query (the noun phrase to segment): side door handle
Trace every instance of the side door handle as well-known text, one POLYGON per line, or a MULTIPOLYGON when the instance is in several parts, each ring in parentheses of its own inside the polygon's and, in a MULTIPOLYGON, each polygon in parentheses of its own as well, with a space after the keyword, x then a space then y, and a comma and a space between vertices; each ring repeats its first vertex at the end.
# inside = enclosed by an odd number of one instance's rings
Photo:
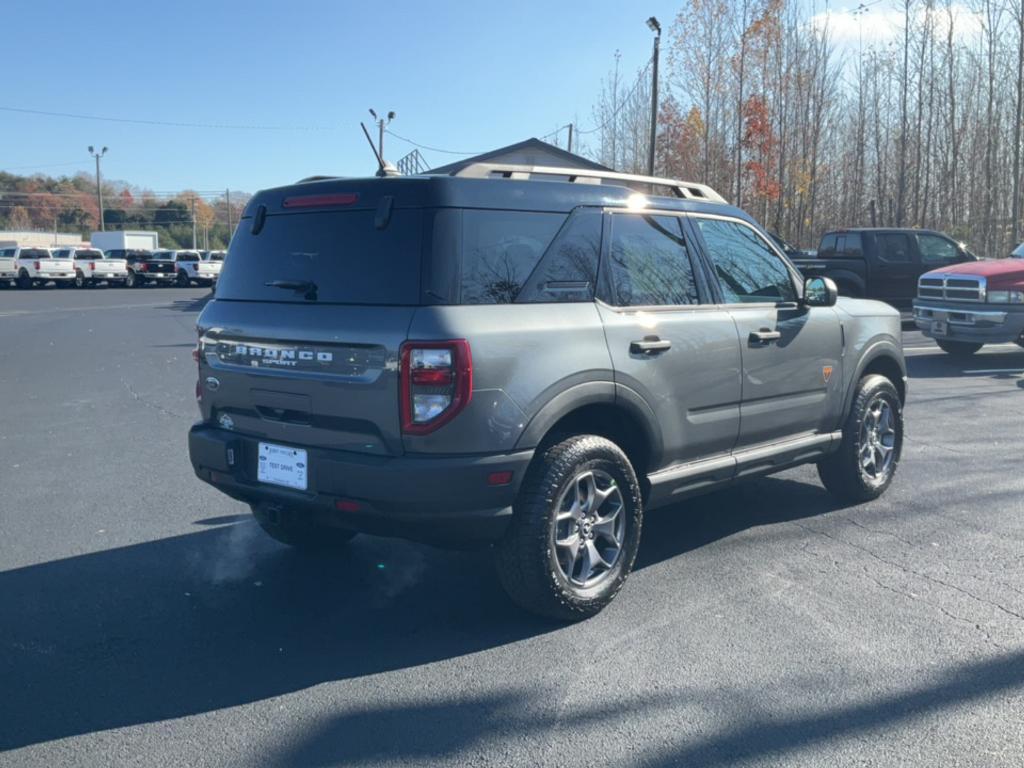
POLYGON ((761 330, 751 332, 748 337, 748 342, 750 346, 765 346, 775 342, 781 339, 781 332, 777 331, 772 331, 768 329, 759 329, 761 330))
POLYGON ((636 354, 655 355, 668 350, 671 346, 671 340, 663 340, 656 336, 648 336, 641 340, 630 342, 630 354, 636 354))

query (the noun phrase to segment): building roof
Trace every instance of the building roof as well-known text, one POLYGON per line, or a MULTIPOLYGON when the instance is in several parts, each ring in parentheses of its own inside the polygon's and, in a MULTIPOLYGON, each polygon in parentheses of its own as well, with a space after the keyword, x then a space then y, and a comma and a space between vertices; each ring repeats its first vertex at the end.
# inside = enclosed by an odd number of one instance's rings
POLYGON ((536 138, 530 138, 520 142, 472 157, 467 158, 429 170, 428 174, 449 175, 471 164, 478 163, 510 161, 522 164, 578 168, 608 171, 614 170, 593 161, 536 138))

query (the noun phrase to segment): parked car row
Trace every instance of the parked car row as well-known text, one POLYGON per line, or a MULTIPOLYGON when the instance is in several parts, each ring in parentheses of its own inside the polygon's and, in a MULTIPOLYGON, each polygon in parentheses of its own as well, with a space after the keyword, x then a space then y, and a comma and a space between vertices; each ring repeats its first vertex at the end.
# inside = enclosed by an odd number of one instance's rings
POLYGON ((95 248, 31 248, 11 247, 0 250, 0 284, 14 283, 20 290, 53 283, 58 287, 71 287, 83 288, 103 284, 133 288, 153 284, 175 285, 181 287, 196 285, 213 286, 218 279, 226 253, 222 251, 113 249, 105 252, 95 248))
POLYGON ((972 355, 988 343, 1017 343, 1024 348, 1024 244, 1015 248, 1008 259, 980 259, 963 245, 944 233, 929 230, 884 228, 834 229, 824 233, 815 258, 792 258, 793 263, 806 277, 827 276, 835 282, 841 295, 882 300, 896 306, 913 306, 915 325, 945 352, 960 356, 972 355))

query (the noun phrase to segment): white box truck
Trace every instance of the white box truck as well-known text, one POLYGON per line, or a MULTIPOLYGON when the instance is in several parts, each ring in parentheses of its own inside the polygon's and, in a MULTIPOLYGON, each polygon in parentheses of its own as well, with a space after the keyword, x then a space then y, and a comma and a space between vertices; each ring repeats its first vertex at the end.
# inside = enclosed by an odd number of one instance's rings
POLYGON ((159 248, 158 233, 154 231, 127 231, 92 232, 91 245, 105 252, 114 249, 141 250, 155 251, 159 248))

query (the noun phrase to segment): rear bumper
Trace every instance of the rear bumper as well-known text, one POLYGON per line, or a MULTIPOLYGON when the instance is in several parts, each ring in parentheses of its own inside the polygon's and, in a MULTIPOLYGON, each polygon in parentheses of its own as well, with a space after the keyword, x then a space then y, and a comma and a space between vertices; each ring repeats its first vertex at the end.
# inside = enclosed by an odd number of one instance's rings
POLYGON ((982 343, 1002 343, 1018 341, 1024 334, 1024 306, 986 303, 951 303, 932 300, 918 300, 914 302, 914 322, 925 336, 933 339, 982 343), (947 322, 948 333, 944 335, 935 334, 932 327, 936 321, 947 322))
POLYGON ((308 447, 309 491, 298 491, 257 482, 256 477, 258 439, 198 423, 189 432, 189 455, 197 477, 232 497, 248 503, 265 502, 308 514, 322 523, 378 535, 393 536, 431 542, 457 542, 490 541, 500 538, 510 520, 512 504, 534 451, 522 451, 509 454, 444 457, 422 456, 382 457, 308 447), (497 487, 487 484, 490 473, 512 471, 512 482, 497 487), (357 503, 358 511, 340 511, 335 505, 340 501, 357 503))

